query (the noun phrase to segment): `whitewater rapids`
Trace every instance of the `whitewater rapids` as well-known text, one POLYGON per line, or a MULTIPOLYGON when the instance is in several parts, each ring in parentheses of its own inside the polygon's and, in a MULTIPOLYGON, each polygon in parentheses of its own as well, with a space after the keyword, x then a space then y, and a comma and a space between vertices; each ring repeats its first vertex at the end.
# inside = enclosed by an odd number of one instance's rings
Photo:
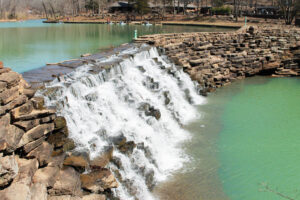
POLYGON ((113 56, 99 60, 95 63, 82 66, 71 73, 46 85, 47 90, 52 88, 54 92, 45 96, 46 106, 56 106, 58 114, 66 118, 71 138, 75 141, 77 151, 88 151, 92 159, 103 152, 106 147, 113 146, 112 138, 122 135, 129 141, 133 141, 137 146, 131 154, 125 154, 114 148, 113 156, 120 161, 121 168, 110 162, 108 167, 114 172, 119 183, 119 187, 113 190, 114 195, 121 200, 137 199, 144 200, 156 199, 150 191, 150 185, 163 181, 175 171, 181 168, 189 159, 179 145, 191 137, 190 133, 183 129, 182 126, 198 118, 199 114, 195 106, 204 102, 204 98, 197 94, 197 86, 181 68, 176 66, 164 56, 159 54, 157 48, 141 47, 134 47, 113 56), (147 114, 144 109, 145 105, 153 108, 159 112, 160 118, 147 114), (105 63, 117 61, 109 67, 105 63))

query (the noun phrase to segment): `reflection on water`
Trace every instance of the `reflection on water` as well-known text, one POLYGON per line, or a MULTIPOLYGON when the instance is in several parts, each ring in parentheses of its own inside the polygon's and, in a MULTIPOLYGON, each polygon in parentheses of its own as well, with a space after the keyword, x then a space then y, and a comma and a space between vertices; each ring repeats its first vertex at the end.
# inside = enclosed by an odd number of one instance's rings
POLYGON ((134 30, 137 29, 139 35, 158 33, 183 32, 208 31, 229 31, 233 29, 212 28, 191 26, 155 26, 127 25, 123 26, 119 25, 95 24, 43 24, 41 20, 30 20, 32 21, 19 22, 0 23, 0 59, 8 66, 12 67, 14 71, 22 72, 43 66, 47 63, 52 63, 73 58, 77 58, 84 53, 94 53, 106 48, 117 46, 126 43, 131 42, 134 35, 134 30))

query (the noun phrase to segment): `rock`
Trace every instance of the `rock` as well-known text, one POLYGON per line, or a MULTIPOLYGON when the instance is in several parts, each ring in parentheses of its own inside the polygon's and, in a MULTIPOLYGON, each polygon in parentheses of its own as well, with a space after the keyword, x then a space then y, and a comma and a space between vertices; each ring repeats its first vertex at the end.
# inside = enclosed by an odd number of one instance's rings
POLYGON ((145 112, 146 116, 152 116, 156 118, 156 120, 159 120, 161 118, 161 114, 159 110, 160 109, 155 109, 154 107, 150 107, 148 111, 145 112))
POLYGON ((48 200, 81 200, 83 199, 79 197, 75 197, 70 195, 64 195, 60 196, 48 196, 48 200))
POLYGON ((24 159, 17 157, 17 161, 19 169, 19 173, 17 175, 14 180, 14 183, 20 183, 24 184, 29 185, 32 183, 32 178, 35 173, 38 169, 38 162, 36 159, 32 159, 26 160, 28 159, 24 159))
POLYGON ((40 183, 45 184, 46 187, 53 187, 54 184, 56 180, 56 176, 58 175, 59 169, 58 167, 54 167, 46 166, 48 167, 38 169, 34 175, 33 178, 33 183, 40 183))
POLYGON ((49 133, 54 130, 54 124, 52 123, 48 123, 46 124, 42 124, 35 127, 26 132, 21 139, 21 140, 18 145, 18 147, 24 146, 25 145, 32 141, 36 140, 49 133))
POLYGON ((10 68, 3 68, 1 69, 0 67, 0 74, 6 73, 11 71, 10 68))
POLYGON ((250 26, 248 30, 248 31, 252 36, 254 34, 254 30, 255 30, 253 26, 250 26))
POLYGON ((64 133, 60 132, 58 132, 51 134, 47 139, 47 141, 51 144, 56 148, 59 148, 63 146, 66 142, 67 137, 66 136, 64 133))
POLYGON ((156 109, 148 103, 142 103, 138 109, 144 111, 146 116, 152 116, 156 118, 158 120, 160 119, 161 115, 160 111, 158 110, 160 109, 156 109))
POLYGON ((136 146, 136 145, 133 141, 129 141, 122 145, 119 145, 118 148, 122 153, 126 153, 131 154, 136 146))
POLYGON ((44 117, 55 114, 55 110, 47 109, 43 110, 34 110, 29 114, 20 116, 14 119, 17 120, 26 120, 35 119, 39 118, 44 117))
POLYGON ((102 155, 98 156, 91 161, 90 163, 90 167, 93 169, 99 169, 103 168, 111 161, 113 154, 113 147, 109 147, 107 148, 103 151, 102 155))
POLYGON ((53 115, 50 115, 46 117, 45 117, 39 119, 39 123, 49 123, 53 121, 56 117, 56 114, 51 114, 53 115))
POLYGON ((66 156, 66 154, 64 153, 59 154, 61 155, 55 155, 54 157, 52 154, 49 162, 47 166, 52 167, 50 166, 54 167, 59 166, 57 167, 62 168, 64 160, 66 156))
POLYGON ((23 94, 27 96, 29 99, 33 97, 35 94, 36 90, 30 89, 24 89, 23 92, 23 94))
POLYGON ((47 195, 48 197, 47 190, 47 189, 45 185, 40 183, 36 183, 32 185, 30 189, 31 189, 31 200, 47 200, 47 195))
POLYGON ((91 195, 87 195, 83 196, 82 200, 106 200, 106 196, 102 194, 89 194, 91 195))
POLYGON ((24 133, 24 131, 20 129, 13 125, 10 125, 10 121, 11 119, 9 114, 3 115, 5 116, 0 117, 0 151, 4 151, 10 152, 14 151, 17 147, 17 145, 21 139, 24 133))
POLYGON ((74 143, 73 139, 69 138, 67 138, 63 141, 66 143, 64 143, 62 148, 63 152, 67 152, 72 150, 75 149, 76 145, 75 147, 75 141, 74 143))
POLYGON ((102 169, 100 170, 96 170, 91 172, 87 174, 82 174, 80 175, 80 179, 82 184, 82 188, 83 188, 92 192, 102 192, 105 190, 110 188, 114 188, 118 187, 118 184, 114 176, 109 169, 102 169))
POLYGON ((23 105, 14 109, 11 112, 13 120, 14 119, 19 118, 21 116, 31 113, 33 109, 33 105, 31 101, 26 102, 24 105, 23 105))
POLYGON ((13 183, 7 188, 1 191, 0 190, 0 194, 1 200, 31 200, 31 192, 29 186, 26 185, 21 183, 13 183))
POLYGON ((17 98, 19 94, 19 89, 16 85, 16 87, 13 87, 4 91, 1 93, 0 94, 0 105, 4 105, 17 98))
POLYGON ((4 106, 2 106, 3 113, 6 112, 7 112, 11 110, 16 107, 20 106, 26 102, 27 101, 27 97, 25 95, 21 95, 19 96, 15 99, 13 100, 9 103, 4 106))
POLYGON ((39 125, 40 121, 40 119, 35 119, 31 120, 25 121, 20 121, 14 122, 14 126, 15 125, 25 130, 26 131, 27 131, 39 125))
POLYGON ((64 117, 60 116, 61 117, 57 117, 54 121, 55 127, 56 130, 61 129, 65 127, 66 127, 66 119, 64 117))
POLYGON ((37 158, 38 162, 39 162, 39 166, 43 166, 49 163, 53 149, 53 146, 48 143, 49 142, 43 141, 41 145, 36 148, 26 155, 26 157, 31 158, 37 158))
POLYGON ((16 160, 15 157, 16 156, 12 156, 14 155, 10 156, 0 157, 0 186, 2 187, 8 185, 17 175, 19 171, 18 165, 16 160))
POLYGON ((16 85, 20 80, 20 75, 18 73, 10 71, 10 72, 2 74, 0 74, 0 81, 2 82, 6 82, 9 88, 10 87, 16 85))
POLYGON ((4 92, 2 91, 6 90, 7 86, 7 83, 3 82, 0 82, 0 92, 4 92))
POLYGON ((127 139, 126 138, 122 133, 121 135, 113 137, 110 138, 110 139, 114 145, 119 146, 124 145, 125 144, 127 139))
POLYGON ((83 171, 87 168, 89 167, 89 157, 88 153, 84 152, 72 152, 74 153, 69 153, 65 159, 63 164, 67 166, 71 166, 79 170, 79 171, 83 171))
POLYGON ((40 110, 44 109, 44 98, 42 97, 35 97, 30 100, 34 103, 33 104, 34 108, 38 110, 40 110))
POLYGON ((27 144, 23 146, 23 151, 26 153, 28 153, 37 147, 42 144, 42 143, 45 139, 46 137, 44 136, 32 142, 28 143, 27 144))
POLYGON ((82 195, 80 177, 79 179, 79 174, 71 167, 64 167, 64 168, 60 170, 52 189, 48 190, 49 194, 54 195, 65 195, 80 196, 82 195))
POLYGON ((152 169, 150 172, 146 173, 145 178, 146 176, 146 184, 150 191, 152 191, 155 185, 154 180, 154 172, 152 169))

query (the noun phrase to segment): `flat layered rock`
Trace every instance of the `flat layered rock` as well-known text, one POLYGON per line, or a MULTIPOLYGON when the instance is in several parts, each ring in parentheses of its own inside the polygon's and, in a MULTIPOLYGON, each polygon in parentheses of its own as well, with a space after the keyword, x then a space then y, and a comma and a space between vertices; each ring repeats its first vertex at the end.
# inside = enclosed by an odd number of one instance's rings
POLYGON ((42 124, 35 127, 26 132, 21 139, 18 145, 18 147, 21 147, 27 144, 32 141, 36 140, 49 133, 54 130, 54 123, 49 123, 45 124, 42 124))
POLYGON ((33 110, 30 114, 19 116, 16 118, 14 119, 17 120, 27 120, 39 118, 44 117, 55 114, 55 110, 50 109, 46 109, 44 110, 33 110))

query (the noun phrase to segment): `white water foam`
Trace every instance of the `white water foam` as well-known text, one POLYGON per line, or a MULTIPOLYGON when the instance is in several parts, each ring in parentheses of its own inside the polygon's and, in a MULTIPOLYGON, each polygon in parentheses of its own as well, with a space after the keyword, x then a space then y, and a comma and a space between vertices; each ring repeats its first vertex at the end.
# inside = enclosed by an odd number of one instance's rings
MULTIPOLYGON (((82 66, 70 74, 65 76, 63 81, 54 80, 46 88, 56 88, 54 92, 45 97, 48 106, 56 106, 59 113, 67 119, 70 135, 77 144, 77 151, 89 151, 91 159, 102 153, 105 147, 113 145, 111 138, 123 135, 129 141, 133 141, 137 146, 131 154, 122 153, 114 147, 114 157, 121 163, 121 167, 111 163, 108 167, 115 173, 121 186, 113 190, 116 197, 123 200, 133 199, 150 200, 155 198, 149 190, 151 184, 165 180, 173 172, 181 168, 188 158, 180 147, 180 143, 190 138, 190 134, 181 126, 200 116, 194 105, 203 103, 204 99, 197 94, 195 85, 187 75, 164 57, 160 55, 155 47, 138 53, 131 57, 124 60, 112 68, 95 73, 88 72, 95 66, 90 65, 82 66), (145 114, 145 106, 151 107, 160 112, 161 117, 157 120, 154 115, 145 114)), ((96 65, 104 61, 100 60, 96 65)))

